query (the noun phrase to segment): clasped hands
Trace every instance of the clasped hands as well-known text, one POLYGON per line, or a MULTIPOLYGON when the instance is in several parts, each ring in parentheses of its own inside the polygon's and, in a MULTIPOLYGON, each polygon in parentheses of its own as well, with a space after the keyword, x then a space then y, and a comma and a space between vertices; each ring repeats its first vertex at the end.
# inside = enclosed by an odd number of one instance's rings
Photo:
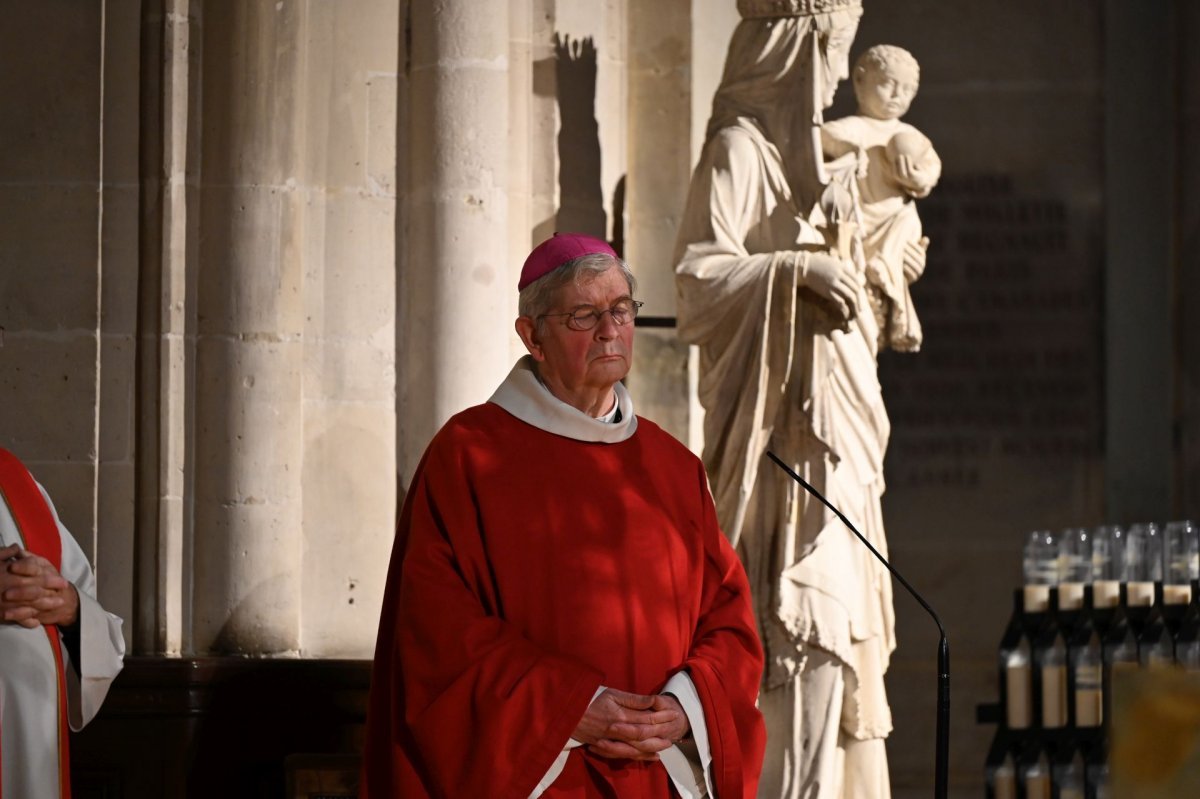
POLYGON ((651 761, 658 759, 658 754, 684 738, 691 729, 685 712, 677 699, 669 694, 640 695, 609 688, 603 691, 590 705, 571 737, 586 745, 591 752, 606 758, 651 761))
POLYGON ((61 575, 48 560, 14 544, 0 549, 0 622, 16 624, 28 628, 54 624, 69 625, 78 618, 79 600, 75 587, 61 575))

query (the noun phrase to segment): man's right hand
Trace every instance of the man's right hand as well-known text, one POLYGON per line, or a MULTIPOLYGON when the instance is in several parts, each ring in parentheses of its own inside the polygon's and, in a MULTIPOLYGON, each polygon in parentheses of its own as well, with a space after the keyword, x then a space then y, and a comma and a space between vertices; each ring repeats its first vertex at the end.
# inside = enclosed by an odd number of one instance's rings
POLYGON ((588 746, 589 750, 603 757, 653 761, 658 759, 658 753, 674 744, 672 733, 681 734, 687 730, 686 716, 675 702, 666 703, 661 696, 638 695, 609 688, 591 703, 571 737, 588 746))
POLYGON ((802 277, 805 287, 830 303, 842 314, 843 319, 848 320, 855 317, 857 310, 857 299, 860 286, 852 263, 822 252, 807 252, 802 277))

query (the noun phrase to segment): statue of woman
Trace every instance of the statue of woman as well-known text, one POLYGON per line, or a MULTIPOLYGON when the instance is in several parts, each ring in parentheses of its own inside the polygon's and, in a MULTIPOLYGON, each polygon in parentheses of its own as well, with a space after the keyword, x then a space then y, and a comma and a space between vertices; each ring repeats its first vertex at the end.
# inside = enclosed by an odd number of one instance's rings
MULTIPOLYGON (((723 531, 737 547, 750 577, 768 660, 760 700, 769 738, 759 797, 890 796, 884 741, 892 726, 883 677, 895 642, 890 579, 886 571, 837 519, 764 456, 770 448, 846 514, 882 554, 887 553, 882 520, 883 460, 890 429, 877 376, 878 324, 867 303, 861 249, 845 246, 854 236, 832 210, 821 151, 822 110, 831 104, 838 81, 848 76, 848 54, 861 14, 861 0, 738 0, 742 19, 733 36, 699 164, 695 170, 676 250, 679 335, 700 350, 699 399, 704 408, 705 459, 723 531)), ((924 250, 914 245, 905 258, 924 268, 924 250)))

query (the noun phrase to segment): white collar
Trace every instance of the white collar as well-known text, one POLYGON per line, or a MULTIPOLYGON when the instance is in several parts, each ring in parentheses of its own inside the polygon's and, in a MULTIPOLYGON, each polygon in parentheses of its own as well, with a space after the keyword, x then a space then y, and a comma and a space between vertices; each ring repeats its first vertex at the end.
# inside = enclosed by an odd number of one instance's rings
POLYGON ((605 422, 588 415, 554 397, 537 377, 532 358, 528 354, 519 360, 489 400, 519 419, 542 430, 580 441, 603 443, 617 443, 628 439, 636 432, 637 421, 628 392, 620 382, 614 385, 620 417, 618 422, 605 422))

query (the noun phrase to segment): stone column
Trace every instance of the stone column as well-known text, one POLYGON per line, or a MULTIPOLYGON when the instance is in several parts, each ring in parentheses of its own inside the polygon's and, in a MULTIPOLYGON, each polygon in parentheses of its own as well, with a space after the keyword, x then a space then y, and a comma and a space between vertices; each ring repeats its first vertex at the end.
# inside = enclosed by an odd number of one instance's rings
POLYGON ((190 628, 193 432, 197 259, 197 197, 199 80, 199 28, 195 15, 198 5, 190 0, 168 0, 145 7, 142 23, 142 63, 161 63, 162 69, 143 72, 139 149, 142 195, 138 278, 129 285, 138 292, 137 449, 137 517, 136 578, 137 614, 125 626, 134 630, 136 652, 181 655, 190 628))
POLYGON ((412 4, 408 131, 410 183, 406 267, 400 278, 402 341, 398 381, 401 479, 406 486, 424 449, 436 429, 453 413, 485 400, 510 367, 509 343, 512 332, 511 300, 514 289, 508 280, 509 236, 507 202, 509 9, 501 2, 446 1, 412 4))
MULTIPOLYGON (((625 215, 626 257, 639 280, 639 296, 646 304, 642 316, 672 319, 675 313, 675 295, 672 257, 677 229, 686 198, 691 171, 691 59, 691 0, 666 0, 656 3, 629 3, 628 79, 629 85, 627 210, 625 215)), ((638 331, 633 369, 627 382, 639 412, 656 421, 679 439, 687 441, 687 352, 671 328, 653 328, 642 325, 638 331)))
POLYGON ((301 248, 303 197, 295 190, 301 131, 297 123, 304 6, 270 0, 206 3, 203 20, 203 54, 197 364, 193 652, 272 654, 298 652, 301 536, 303 298, 301 248))
POLYGON ((396 499, 395 399, 396 305, 396 167, 398 74, 401 18, 396 0, 357 0, 353 3, 310 3, 307 10, 303 88, 305 94, 303 163, 296 182, 304 200, 304 349, 303 424, 304 428, 302 586, 300 597, 302 657, 372 657, 387 568, 395 531, 396 499))

